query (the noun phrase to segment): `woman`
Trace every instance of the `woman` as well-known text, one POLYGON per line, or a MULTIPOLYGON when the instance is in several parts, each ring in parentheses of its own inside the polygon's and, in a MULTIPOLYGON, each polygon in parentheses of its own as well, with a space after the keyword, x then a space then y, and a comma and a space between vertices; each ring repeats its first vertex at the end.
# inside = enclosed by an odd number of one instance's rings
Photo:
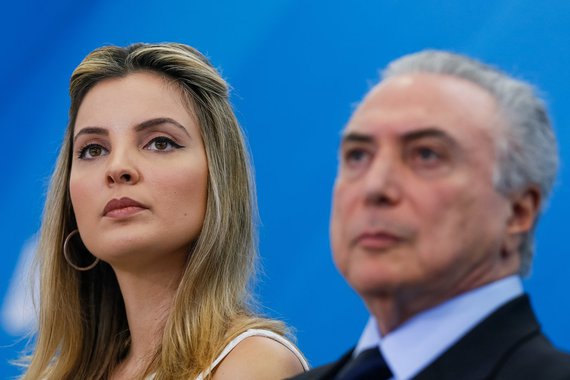
POLYGON ((282 379, 307 369, 306 362, 293 345, 283 338, 283 324, 253 315, 248 284, 255 263, 254 199, 247 154, 238 124, 229 103, 227 85, 203 55, 183 44, 138 44, 123 48, 111 46, 93 50, 76 69, 71 78, 69 124, 50 187, 43 220, 40 243, 41 291, 39 326, 35 349, 23 379, 225 379, 282 379))

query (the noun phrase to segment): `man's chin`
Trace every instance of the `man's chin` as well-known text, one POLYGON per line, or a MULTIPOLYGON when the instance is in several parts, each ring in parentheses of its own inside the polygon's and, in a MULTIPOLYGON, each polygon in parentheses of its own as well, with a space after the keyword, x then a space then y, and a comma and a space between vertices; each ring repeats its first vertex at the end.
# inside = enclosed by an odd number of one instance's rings
POLYGON ((376 274, 359 274, 349 277, 347 280, 353 289, 364 298, 369 297, 386 297, 395 292, 398 287, 397 279, 392 279, 387 276, 379 276, 376 274))

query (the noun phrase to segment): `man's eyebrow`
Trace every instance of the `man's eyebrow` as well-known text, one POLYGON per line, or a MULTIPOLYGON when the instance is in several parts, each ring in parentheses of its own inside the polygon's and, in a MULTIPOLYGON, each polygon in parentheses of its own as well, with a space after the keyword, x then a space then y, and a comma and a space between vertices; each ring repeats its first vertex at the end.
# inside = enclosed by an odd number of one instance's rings
POLYGON ((74 136, 74 143, 75 143, 79 136, 83 135, 84 134, 93 134, 97 135, 108 136, 109 134, 108 130, 104 128, 98 127, 86 127, 82 129, 74 136))
POLYGON ((350 133, 343 134, 341 144, 344 144, 352 142, 368 143, 372 143, 373 139, 371 135, 352 132, 348 132, 350 133))
POLYGON ((176 127, 181 130, 189 137, 191 137, 185 127, 174 119, 167 117, 159 117, 161 118, 156 118, 145 121, 139 124, 135 127, 135 131, 138 132, 148 129, 161 124, 170 124, 176 127))
POLYGON ((458 145, 455 139, 447 133, 435 127, 429 127, 421 129, 406 133, 402 137, 403 142, 409 142, 423 138, 428 138, 428 137, 441 139, 453 145, 458 145))

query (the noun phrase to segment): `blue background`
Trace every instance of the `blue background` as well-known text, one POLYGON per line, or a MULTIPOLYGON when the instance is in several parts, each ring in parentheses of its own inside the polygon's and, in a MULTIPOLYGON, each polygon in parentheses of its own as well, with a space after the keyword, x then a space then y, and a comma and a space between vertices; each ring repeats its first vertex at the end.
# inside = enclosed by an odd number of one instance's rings
MULTIPOLYGON (((405 1, 328 0, 213 1, 56 1, 22 0, 3 3, 0 13, 0 33, 3 37, 0 53, 0 114, 2 137, 2 222, 1 235, 3 259, 0 268, 0 296, 5 297, 24 245, 38 229, 48 181, 67 120, 67 84, 72 70, 88 52, 103 44, 125 45, 135 42, 180 41, 196 47, 208 56, 234 88, 232 98, 238 116, 248 136, 254 160, 262 225, 260 229, 263 270, 258 288, 265 312, 295 327, 299 345, 314 366, 336 358, 356 341, 368 315, 363 305, 337 273, 330 258, 328 223, 339 133, 355 105, 377 77, 378 69, 397 56, 424 48, 449 49, 479 58, 538 85, 547 98, 561 146, 562 167, 553 199, 538 228, 538 251, 532 276, 525 283, 546 332, 562 349, 570 350, 569 256, 564 241, 568 213, 570 143, 568 100, 570 96, 570 1, 495 0, 491 2, 443 0, 405 1)), ((18 372, 6 362, 17 357, 25 341, 4 323, 0 328, 0 377, 14 377, 18 372)))

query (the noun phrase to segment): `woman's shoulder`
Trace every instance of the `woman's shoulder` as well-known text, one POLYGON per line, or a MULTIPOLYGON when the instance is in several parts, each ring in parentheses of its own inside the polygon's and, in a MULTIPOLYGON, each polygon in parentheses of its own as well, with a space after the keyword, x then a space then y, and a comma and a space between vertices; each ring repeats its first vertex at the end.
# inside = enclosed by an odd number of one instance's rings
POLYGON ((213 375, 213 380, 240 379, 283 379, 308 370, 307 361, 294 344, 281 335, 269 330, 259 329, 249 329, 234 338, 225 348, 212 367, 217 367, 213 375))

